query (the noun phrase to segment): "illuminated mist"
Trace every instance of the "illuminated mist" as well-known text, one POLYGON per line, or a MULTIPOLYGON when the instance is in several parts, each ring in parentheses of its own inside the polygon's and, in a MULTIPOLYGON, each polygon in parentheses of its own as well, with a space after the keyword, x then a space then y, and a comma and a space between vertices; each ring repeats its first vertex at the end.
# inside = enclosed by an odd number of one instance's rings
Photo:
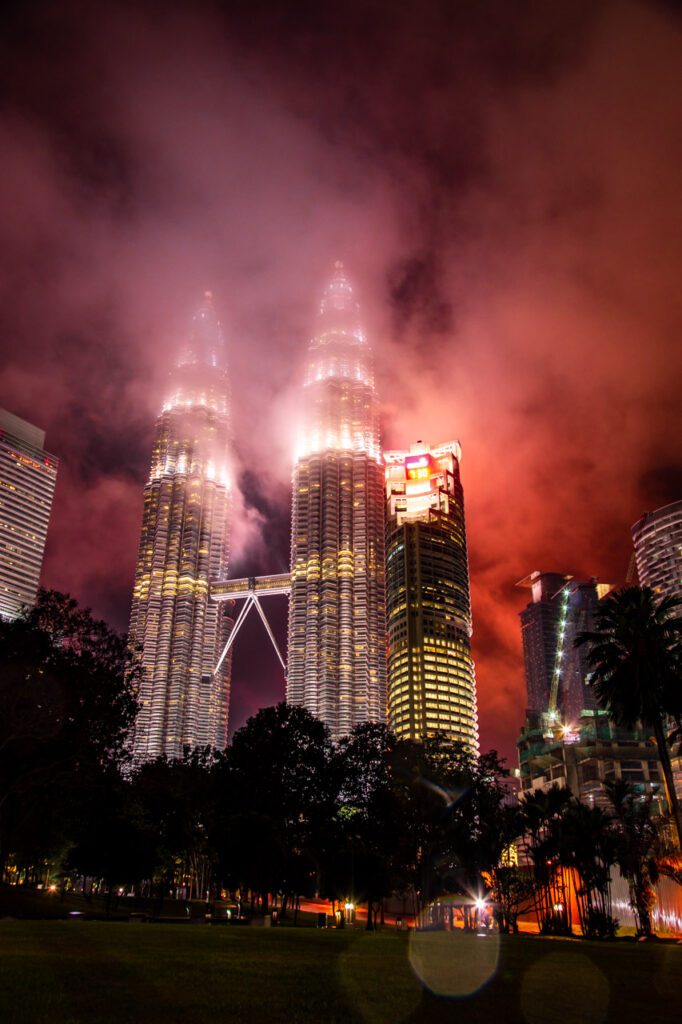
MULTIPOLYGON (((233 393, 232 419, 237 458, 230 571, 235 575, 288 571, 292 429, 305 348, 314 328, 315 303, 335 259, 343 260, 355 284, 374 351, 385 450, 456 436, 462 442, 481 744, 511 756, 525 700, 518 612, 525 598, 513 585, 536 568, 622 583, 631 555, 629 527, 646 510, 680 498, 679 371, 681 226, 679 201, 681 20, 673 5, 655 1, 510 5, 498 0, 472 5, 430 0, 419 6, 370 2, 235 5, 66 1, 5 6, 0 40, 2 182, 0 228, 0 405, 46 430, 46 446, 61 459, 42 582, 72 593, 119 629, 128 625, 145 484, 157 416, 189 314, 209 288, 224 329, 233 393)), ((234 653, 231 725, 237 726, 260 705, 282 699, 283 679, 254 618, 234 653)), ((284 638, 287 613, 279 605, 272 613, 284 638)))

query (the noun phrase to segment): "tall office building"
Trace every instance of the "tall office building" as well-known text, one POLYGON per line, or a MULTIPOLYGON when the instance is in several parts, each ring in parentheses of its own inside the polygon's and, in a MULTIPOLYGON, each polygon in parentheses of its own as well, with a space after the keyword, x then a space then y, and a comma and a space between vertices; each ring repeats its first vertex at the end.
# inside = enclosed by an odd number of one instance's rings
POLYGON ((379 432, 379 410, 374 380, 372 355, 360 323, 358 302, 339 262, 322 298, 317 329, 310 344, 301 402, 301 422, 293 479, 291 573, 288 661, 287 701, 303 706, 326 723, 334 740, 348 734, 357 723, 385 720, 386 676, 383 481, 379 432))
POLYGON ((58 459, 44 450, 45 432, 5 410, 0 409, 0 616, 11 619, 17 617, 25 606, 33 606, 37 592, 58 468, 58 459))
POLYGON ((535 571, 519 582, 517 586, 530 588, 532 599, 520 614, 526 679, 527 709, 534 712, 547 712, 557 650, 557 640, 561 616, 563 589, 572 577, 561 574, 535 571))
POLYGON ((595 712, 599 706, 589 682, 592 670, 588 657, 589 651, 587 646, 576 647, 575 642, 579 632, 595 630, 600 601, 611 591, 612 587, 594 579, 587 581, 571 580, 563 596, 562 605, 563 637, 560 650, 559 705, 567 723, 576 722, 584 711, 595 712))
POLYGON ((460 742, 472 755, 478 755, 477 703, 474 669, 470 644, 472 629, 463 493, 460 477, 461 448, 456 441, 432 447, 418 443, 406 451, 384 452, 387 513, 386 552, 386 585, 388 637, 388 711, 390 728, 399 738, 418 739, 438 731, 460 742))
POLYGON ((682 501, 677 501, 652 512, 644 514, 632 528, 632 532, 639 580, 642 586, 648 586, 661 596, 682 597, 682 501))
POLYGON ((528 697, 525 722, 517 742, 521 788, 525 792, 555 784, 568 785, 579 798, 604 807, 609 805, 605 783, 621 778, 630 782, 638 793, 659 794, 660 776, 655 747, 646 729, 638 728, 631 730, 615 726, 606 712, 600 709, 589 683, 590 670, 587 647, 575 648, 575 639, 580 632, 594 630, 600 602, 613 588, 596 580, 578 581, 567 575, 535 571, 518 585, 531 587, 532 600, 521 614, 522 635, 528 697))
MULTIPOLYGON (((682 501, 677 501, 652 512, 644 514, 632 528, 635 555, 640 585, 650 587, 660 600, 665 597, 682 598, 682 501)), ((682 751, 678 745, 671 743, 671 759, 674 782, 678 800, 682 803, 682 751)), ((673 721, 669 720, 669 728, 673 729, 673 721)))
POLYGON ((160 755, 181 756, 185 746, 225 748, 227 737, 230 671, 229 659, 213 674, 232 626, 224 607, 209 601, 209 580, 226 576, 228 555, 229 471, 230 444, 228 383, 222 334, 209 291, 193 320, 188 344, 172 373, 168 395, 157 422, 150 474, 144 493, 144 508, 130 625, 131 647, 139 651, 142 667, 139 710, 134 737, 134 756, 138 763, 160 755))
POLYGON ((520 614, 526 679, 528 711, 541 714, 557 710, 566 721, 577 718, 583 710, 593 710, 598 706, 588 684, 589 668, 586 647, 575 648, 574 640, 579 632, 594 629, 598 602, 612 590, 611 585, 599 583, 597 579, 578 581, 565 574, 535 571, 519 582, 518 586, 531 588, 532 600, 520 614))

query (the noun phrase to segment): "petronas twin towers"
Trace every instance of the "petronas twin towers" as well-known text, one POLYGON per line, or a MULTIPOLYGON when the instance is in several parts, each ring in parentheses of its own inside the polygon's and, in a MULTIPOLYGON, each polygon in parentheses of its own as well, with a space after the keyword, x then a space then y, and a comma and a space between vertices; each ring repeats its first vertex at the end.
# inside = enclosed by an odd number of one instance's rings
MULTIPOLYGON (((358 305, 341 263, 337 263, 321 301, 317 328, 308 348, 292 484, 291 576, 235 581, 245 592, 273 585, 290 590, 287 685, 287 701, 303 706, 325 722, 334 740, 348 734, 357 723, 386 720, 387 665, 384 474, 372 356, 361 325, 358 305)), ((180 757, 185 747, 226 747, 230 682, 230 658, 222 656, 233 626, 228 603, 211 600, 211 582, 227 579, 231 444, 228 385, 223 336, 208 292, 192 324, 188 347, 176 363, 169 393, 158 421, 150 476, 145 488, 143 519, 131 617, 131 647, 141 662, 140 708, 134 738, 134 757, 139 763, 162 754, 180 757)), ((466 544, 462 544, 466 574, 466 544)))
POLYGON ((149 480, 145 486, 143 518, 131 613, 130 643, 141 660, 140 708, 135 729, 134 754, 137 761, 149 760, 161 754, 180 757, 185 746, 223 748, 226 742, 229 699, 229 660, 214 672, 231 625, 222 606, 209 601, 209 581, 227 574, 230 491, 230 451, 229 390, 222 333, 208 292, 193 320, 188 345, 173 370, 170 389, 157 423, 149 480))
POLYGON ((371 353, 360 324, 358 304, 339 263, 323 296, 317 331, 310 344, 303 393, 302 420, 293 477, 291 568, 287 701, 304 706, 326 723, 334 739, 348 734, 356 723, 385 720, 386 682, 384 507, 378 408, 371 353))

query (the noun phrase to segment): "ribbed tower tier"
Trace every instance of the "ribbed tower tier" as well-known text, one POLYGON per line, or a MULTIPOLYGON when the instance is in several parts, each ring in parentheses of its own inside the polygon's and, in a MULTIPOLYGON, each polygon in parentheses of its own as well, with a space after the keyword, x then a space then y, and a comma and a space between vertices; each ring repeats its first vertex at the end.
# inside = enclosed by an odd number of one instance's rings
POLYGON ((358 306, 342 265, 338 263, 322 299, 317 330, 310 344, 301 404, 301 423, 293 480, 292 533, 292 585, 290 602, 287 701, 302 705, 326 723, 334 740, 348 734, 357 723, 386 720, 385 572, 383 474, 381 459, 378 399, 375 390, 372 355, 360 324, 358 306))
POLYGON ((171 757, 182 756, 184 746, 225 748, 227 740, 230 670, 228 658, 214 676, 214 670, 232 625, 224 606, 209 601, 209 580, 227 576, 230 481, 229 474, 230 428, 228 410, 229 397, 222 333, 208 292, 204 302, 193 319, 189 343, 174 369, 167 399, 158 420, 149 479, 145 487, 143 518, 131 616, 130 643, 141 659, 140 709, 135 728, 134 757, 139 763, 163 754, 171 757))

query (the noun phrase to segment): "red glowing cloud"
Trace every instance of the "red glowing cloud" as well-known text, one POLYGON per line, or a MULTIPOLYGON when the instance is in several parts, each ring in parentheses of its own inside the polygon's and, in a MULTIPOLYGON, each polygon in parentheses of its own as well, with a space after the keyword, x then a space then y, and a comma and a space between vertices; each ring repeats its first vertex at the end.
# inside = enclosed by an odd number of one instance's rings
MULTIPOLYGON (((2 152, 0 404, 47 430, 47 447, 62 459, 42 580, 72 593, 121 629, 126 627, 153 428, 167 375, 193 309, 206 287, 213 289, 228 343, 234 394, 235 457, 241 470, 232 564, 236 574, 286 570, 288 560, 288 493, 298 381, 318 295, 334 259, 342 257, 356 286, 376 362, 386 449, 456 438, 462 443, 482 743, 510 755, 525 703, 518 612, 527 598, 513 584, 536 567, 622 583, 630 556, 629 527, 643 511, 680 497, 679 419, 680 229, 680 20, 665 3, 529 5, 521 21, 502 0, 479 5, 424 4, 417 14, 402 5, 317 3, 292 10, 259 0, 237 15, 214 5, 67 2, 7 15, 0 64, 6 103, 0 116, 2 152)), ((282 677, 255 624, 235 655, 233 721, 282 696, 282 677)))

